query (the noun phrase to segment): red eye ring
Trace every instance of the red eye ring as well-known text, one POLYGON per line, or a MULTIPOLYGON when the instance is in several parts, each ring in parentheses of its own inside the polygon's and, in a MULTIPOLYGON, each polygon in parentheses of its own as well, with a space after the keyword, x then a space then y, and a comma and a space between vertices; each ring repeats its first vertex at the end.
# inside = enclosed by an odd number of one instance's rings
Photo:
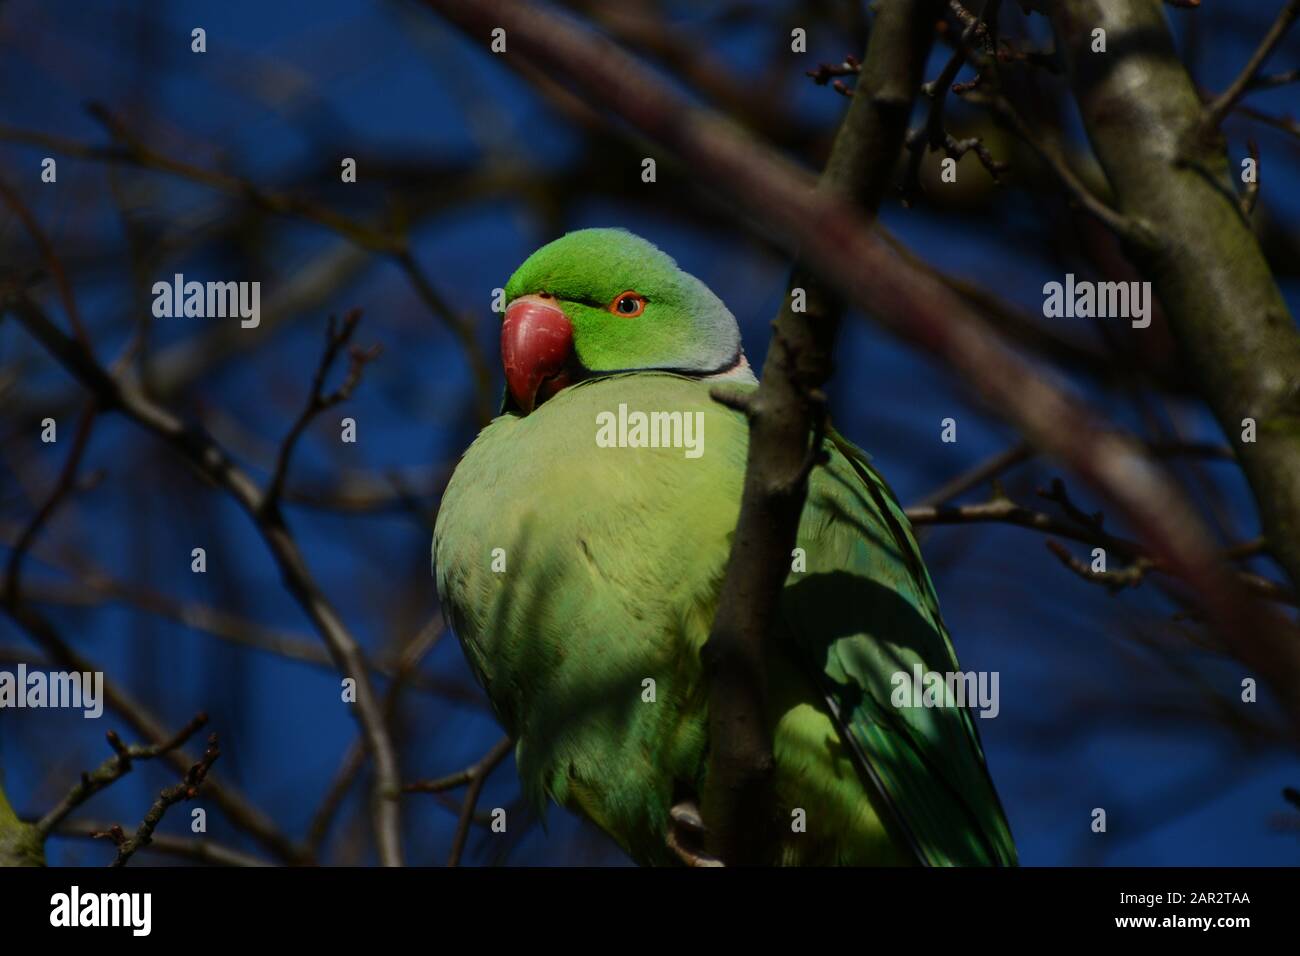
POLYGON ((646 298, 633 290, 625 290, 613 299, 608 307, 608 311, 618 316, 626 318, 633 318, 639 316, 643 313, 647 303, 646 298), (628 302, 633 303, 633 310, 624 310, 623 305, 628 302))

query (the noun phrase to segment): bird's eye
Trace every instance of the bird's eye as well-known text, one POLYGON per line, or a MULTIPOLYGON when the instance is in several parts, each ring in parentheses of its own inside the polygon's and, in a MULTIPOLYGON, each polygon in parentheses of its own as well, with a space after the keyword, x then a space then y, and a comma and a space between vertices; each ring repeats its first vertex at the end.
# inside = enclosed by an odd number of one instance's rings
POLYGON ((622 293, 614 299, 608 310, 623 317, 637 317, 644 311, 646 304, 645 298, 639 294, 630 290, 622 293))

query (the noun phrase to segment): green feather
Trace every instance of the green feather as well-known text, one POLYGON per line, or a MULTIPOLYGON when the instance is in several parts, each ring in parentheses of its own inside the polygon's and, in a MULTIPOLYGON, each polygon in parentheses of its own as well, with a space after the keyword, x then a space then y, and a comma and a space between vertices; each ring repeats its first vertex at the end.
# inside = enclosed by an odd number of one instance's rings
MULTIPOLYGON (((710 400, 710 381, 654 371, 596 377, 559 393, 528 416, 504 415, 487 426, 464 456, 445 493, 435 531, 434 562, 439 594, 473 669, 517 746, 518 767, 526 791, 541 805, 548 797, 585 813, 642 863, 673 862, 664 844, 669 809, 684 793, 703 794, 707 773, 707 694, 698 654, 709 633, 739 506, 748 433, 742 417, 710 400), (596 446, 597 415, 616 411, 621 402, 633 410, 703 414, 704 452, 688 459, 680 448, 604 448, 596 446), (492 570, 496 548, 504 549, 505 571, 492 570), (644 701, 645 680, 654 679, 655 702, 644 701)), ((828 464, 814 471, 797 543, 807 552, 807 571, 791 574, 784 593, 781 644, 769 667, 780 840, 776 863, 1014 863, 1015 851, 970 716, 963 708, 897 709, 890 704, 891 676, 919 661, 926 670, 958 669, 932 587, 902 511, 864 455, 835 436, 828 464), (791 813, 804 810, 807 832, 791 832, 791 813)))

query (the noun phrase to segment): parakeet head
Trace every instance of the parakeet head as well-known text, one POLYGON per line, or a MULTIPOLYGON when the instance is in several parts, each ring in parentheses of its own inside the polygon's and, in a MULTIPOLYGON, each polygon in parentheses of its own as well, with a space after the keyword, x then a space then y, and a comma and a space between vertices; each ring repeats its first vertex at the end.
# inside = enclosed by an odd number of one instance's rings
POLYGON ((507 306, 502 327, 501 350, 507 385, 507 406, 526 414, 565 387, 595 376, 635 370, 662 370, 700 377, 721 374, 745 365, 737 323, 724 304, 703 282, 680 269, 672 258, 647 241, 623 229, 597 228, 574 231, 538 249, 517 269, 505 288, 507 306))

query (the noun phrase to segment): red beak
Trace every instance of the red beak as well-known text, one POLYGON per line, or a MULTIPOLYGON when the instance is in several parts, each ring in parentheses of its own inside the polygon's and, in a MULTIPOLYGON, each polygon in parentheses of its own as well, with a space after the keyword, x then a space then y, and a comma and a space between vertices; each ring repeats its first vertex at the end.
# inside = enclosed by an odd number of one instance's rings
POLYGON ((537 403, 546 400, 568 384, 569 378, 566 370, 573 352, 573 327, 563 311, 537 297, 526 296, 518 299, 507 309, 502 327, 501 350, 507 386, 515 401, 525 414, 531 413, 537 403))

